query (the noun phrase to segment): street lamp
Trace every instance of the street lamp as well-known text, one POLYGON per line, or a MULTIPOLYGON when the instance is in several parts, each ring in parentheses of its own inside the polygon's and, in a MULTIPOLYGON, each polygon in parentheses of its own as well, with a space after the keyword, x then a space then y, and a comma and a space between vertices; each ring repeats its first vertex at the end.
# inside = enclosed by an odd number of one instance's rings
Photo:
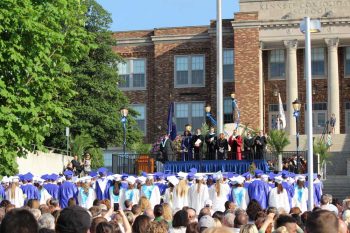
MULTIPOLYGON (((209 122, 213 125, 217 125, 217 124, 216 120, 212 117, 211 112, 211 107, 212 106, 208 105, 205 107, 206 117, 211 121, 209 122)), ((209 125, 209 129, 210 127, 212 125, 209 125)))
POLYGON ((299 100, 297 98, 292 104, 294 111, 293 116, 295 117, 296 121, 296 140, 297 158, 297 173, 299 173, 300 163, 299 146, 299 123, 298 125, 300 114, 301 104, 299 100))
POLYGON ((235 112, 236 106, 235 93, 232 93, 231 95, 232 105, 232 109, 233 119, 233 123, 235 123, 235 112))
POLYGON ((126 151, 126 125, 127 121, 128 109, 126 108, 122 108, 120 111, 122 117, 121 122, 123 126, 123 154, 125 157, 126 151))
POLYGON ((308 151, 307 159, 308 169, 308 210, 312 211, 314 204, 314 199, 313 192, 314 194, 313 179, 313 142, 312 119, 312 81, 311 58, 311 33, 316 33, 321 31, 321 24, 319 20, 312 20, 311 21, 309 17, 305 17, 303 21, 300 24, 300 30, 305 36, 305 70, 306 88, 307 86, 306 95, 306 102, 308 110, 307 111, 306 119, 308 123, 306 128, 308 151))

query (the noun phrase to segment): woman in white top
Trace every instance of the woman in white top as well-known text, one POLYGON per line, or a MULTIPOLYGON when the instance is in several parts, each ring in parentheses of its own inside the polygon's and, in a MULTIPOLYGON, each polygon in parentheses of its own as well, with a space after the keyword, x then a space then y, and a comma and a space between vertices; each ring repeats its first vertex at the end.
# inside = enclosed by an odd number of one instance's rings
POLYGON ((297 184, 294 190, 294 195, 292 201, 292 206, 295 207, 299 207, 302 212, 308 211, 307 210, 308 192, 308 190, 305 186, 304 188, 305 177, 301 176, 297 177, 297 184))
POLYGON ((195 184, 191 186, 189 193, 189 206, 190 206, 196 210, 196 214, 198 215, 200 211, 204 206, 205 205, 205 201, 209 199, 209 197, 208 186, 204 183, 204 179, 203 176, 197 174, 195 178, 196 180, 195 184))
POLYGON ((223 184, 223 181, 221 173, 218 174, 215 174, 214 177, 216 181, 216 183, 209 188, 209 199, 212 200, 213 206, 212 208, 214 212, 216 211, 220 211, 224 212, 225 210, 225 203, 227 200, 227 196, 231 190, 227 189, 227 186, 223 184))
POLYGON ((287 190, 284 189, 282 185, 283 179, 282 177, 275 177, 275 185, 276 187, 271 190, 269 194, 269 207, 274 207, 278 209, 283 208, 283 210, 287 213, 291 212, 290 211, 290 207, 287 190))
POLYGON ((91 186, 91 177, 88 177, 88 178, 81 180, 83 181, 82 186, 78 188, 78 200, 79 206, 80 206, 87 209, 91 208, 93 205, 94 200, 96 199, 96 195, 95 191, 91 186))
POLYGON ((189 197, 188 195, 189 191, 189 187, 187 183, 187 180, 183 179, 181 179, 177 185, 175 187, 173 194, 173 209, 176 213, 176 211, 181 209, 185 206, 189 206, 189 200, 188 202, 189 197))
POLYGON ((17 208, 23 207, 25 198, 22 190, 19 186, 19 177, 13 177, 9 187, 6 191, 6 196, 9 201, 17 208))

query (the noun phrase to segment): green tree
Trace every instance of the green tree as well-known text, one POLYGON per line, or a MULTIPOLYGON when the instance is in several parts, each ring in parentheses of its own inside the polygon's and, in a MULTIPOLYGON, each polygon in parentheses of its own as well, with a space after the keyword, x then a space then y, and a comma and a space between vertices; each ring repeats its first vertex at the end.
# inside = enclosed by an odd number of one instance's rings
POLYGON ((288 136, 286 132, 282 130, 273 130, 269 131, 267 139, 267 144, 269 148, 278 158, 278 170, 281 171, 282 169, 282 153, 285 147, 290 144, 290 142, 288 136))
MULTIPOLYGON (((111 49, 116 43, 114 38, 113 40, 112 34, 108 29, 111 22, 112 22, 110 14, 106 11, 94 0, 87 0, 86 5, 87 12, 86 14, 88 19, 85 25, 86 30, 95 40, 88 45, 91 49, 89 54, 74 65, 73 70, 74 78, 74 89, 78 94, 71 99, 69 103, 73 117, 71 121, 71 132, 73 136, 86 132, 96 141, 98 146, 106 149, 108 145, 122 145, 123 139, 123 131, 119 109, 128 105, 128 100, 122 91, 118 89, 119 77, 117 71, 117 64, 123 60, 111 49)), ((141 141, 142 136, 141 132, 137 129, 135 120, 132 118, 137 114, 131 110, 127 125, 127 144, 128 148, 132 143, 141 141)), ((48 146, 64 148, 64 126, 58 125, 46 142, 48 146)))
POLYGON ((89 34, 84 30, 86 6, 82 4, 80 0, 48 0, 44 1, 30 0, 1 0, 0 5, 0 129, 0 175, 10 175, 17 172, 16 156, 25 155, 27 151, 32 149, 34 144, 41 150, 44 139, 50 131, 54 123, 68 125, 71 112, 67 105, 68 101, 74 94, 72 87, 72 70, 71 63, 80 61, 89 52, 89 34))

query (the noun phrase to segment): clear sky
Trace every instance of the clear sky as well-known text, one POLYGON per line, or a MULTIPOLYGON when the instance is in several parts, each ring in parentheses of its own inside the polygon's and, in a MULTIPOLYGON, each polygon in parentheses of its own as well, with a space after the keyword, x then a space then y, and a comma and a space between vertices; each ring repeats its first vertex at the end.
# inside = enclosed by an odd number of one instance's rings
MULTIPOLYGON (((97 0, 104 8, 112 14, 113 22, 111 26, 111 31, 124 31, 131 30, 150 29, 164 27, 184 26, 203 25, 208 25, 211 19, 216 19, 216 0, 97 0)), ((238 0, 222 0, 222 18, 233 18, 233 14, 238 11, 238 0)))

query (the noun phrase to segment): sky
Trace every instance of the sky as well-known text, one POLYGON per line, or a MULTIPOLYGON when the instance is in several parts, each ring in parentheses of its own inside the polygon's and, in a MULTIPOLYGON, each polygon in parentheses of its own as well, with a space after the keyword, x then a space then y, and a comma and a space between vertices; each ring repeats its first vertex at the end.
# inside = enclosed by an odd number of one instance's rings
MULTIPOLYGON (((165 27, 186 26, 205 25, 209 25, 210 21, 211 20, 216 18, 216 0, 97 0, 106 10, 112 14, 113 23, 110 29, 113 31, 121 31, 136 30, 151 29, 165 27)), ((238 11, 238 0, 222 0, 222 18, 224 19, 233 18, 233 14, 238 11)))

